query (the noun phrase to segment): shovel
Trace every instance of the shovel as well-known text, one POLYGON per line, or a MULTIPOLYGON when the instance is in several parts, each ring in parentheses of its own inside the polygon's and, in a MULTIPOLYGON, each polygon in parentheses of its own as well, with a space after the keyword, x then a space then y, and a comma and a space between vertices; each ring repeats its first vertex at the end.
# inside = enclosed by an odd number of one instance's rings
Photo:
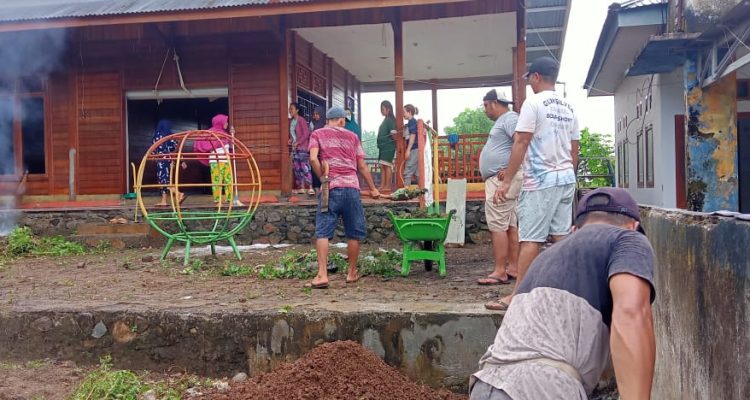
MULTIPOLYGON (((321 179, 321 212, 328 212, 329 196, 329 179, 321 179)), ((329 173, 329 168, 328 163, 324 161, 323 163, 323 176, 327 177, 329 173)))

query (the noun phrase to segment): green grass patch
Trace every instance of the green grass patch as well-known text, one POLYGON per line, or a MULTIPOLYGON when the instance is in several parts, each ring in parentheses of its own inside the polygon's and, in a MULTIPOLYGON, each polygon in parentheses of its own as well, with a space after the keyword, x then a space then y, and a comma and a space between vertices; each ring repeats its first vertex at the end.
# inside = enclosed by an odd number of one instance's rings
POLYGON ((111 356, 101 357, 99 367, 88 374, 68 400, 138 400, 145 392, 152 391, 157 399, 164 400, 180 400, 187 389, 193 387, 210 387, 213 382, 209 379, 202 380, 194 375, 185 374, 159 381, 149 381, 146 372, 140 374, 127 370, 113 370, 111 356))
POLYGON ((60 236, 50 237, 38 237, 34 235, 29 227, 18 227, 13 230, 7 239, 7 244, 3 252, 3 256, 10 258, 20 257, 29 255, 40 256, 58 256, 81 255, 86 253, 86 249, 82 244, 69 241, 60 236))
POLYGON ((134 400, 150 389, 141 379, 136 373, 126 370, 112 370, 112 361, 110 356, 105 356, 100 361, 100 366, 96 369, 88 374, 81 384, 77 388, 74 393, 70 396, 69 400, 87 400, 91 399, 112 400, 134 400))
MULTIPOLYGON (((293 252, 286 253, 276 265, 261 265, 255 268, 257 275, 262 279, 311 279, 317 275, 317 254, 314 249, 307 253, 293 252)), ((402 257, 401 253, 395 250, 387 250, 379 249, 360 256, 358 263, 358 271, 360 275, 365 276, 396 277, 399 273, 402 257)), ((348 262, 342 254, 334 252, 328 254, 329 262, 334 264, 341 272, 346 273, 348 269, 348 262)))
POLYGON ((253 274, 253 268, 248 266, 234 264, 230 263, 224 267, 221 271, 221 276, 247 276, 253 274))

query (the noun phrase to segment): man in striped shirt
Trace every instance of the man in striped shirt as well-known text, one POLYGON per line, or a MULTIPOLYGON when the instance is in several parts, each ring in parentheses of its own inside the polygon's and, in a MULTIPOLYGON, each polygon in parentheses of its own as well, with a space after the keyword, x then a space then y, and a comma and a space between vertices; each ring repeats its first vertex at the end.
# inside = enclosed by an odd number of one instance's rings
POLYGON ((360 197, 358 173, 362 174, 370 190, 370 195, 376 199, 380 194, 376 188, 364 159, 366 155, 356 134, 345 129, 346 117, 344 108, 333 106, 326 114, 328 125, 313 132, 309 142, 310 157, 312 168, 323 184, 328 184, 329 190, 327 209, 322 208, 324 195, 319 195, 319 203, 316 218, 316 246, 319 270, 317 276, 307 286, 316 289, 328 287, 327 262, 329 240, 333 238, 340 217, 343 221, 347 242, 349 267, 346 282, 353 283, 358 280, 357 265, 360 241, 365 239, 367 232, 365 217, 360 197))

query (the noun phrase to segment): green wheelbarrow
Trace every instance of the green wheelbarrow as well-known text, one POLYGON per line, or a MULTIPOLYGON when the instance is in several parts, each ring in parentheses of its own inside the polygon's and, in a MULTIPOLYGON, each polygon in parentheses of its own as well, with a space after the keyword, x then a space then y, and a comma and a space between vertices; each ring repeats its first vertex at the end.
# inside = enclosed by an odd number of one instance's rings
POLYGON ((408 276, 410 269, 411 261, 425 260, 425 270, 430 271, 434 261, 438 262, 439 274, 442 277, 446 276, 445 249, 444 242, 448 232, 449 225, 455 210, 451 210, 447 216, 435 216, 423 218, 401 218, 388 211, 389 216, 393 224, 397 235, 403 243, 403 256, 401 272, 402 276, 408 276))

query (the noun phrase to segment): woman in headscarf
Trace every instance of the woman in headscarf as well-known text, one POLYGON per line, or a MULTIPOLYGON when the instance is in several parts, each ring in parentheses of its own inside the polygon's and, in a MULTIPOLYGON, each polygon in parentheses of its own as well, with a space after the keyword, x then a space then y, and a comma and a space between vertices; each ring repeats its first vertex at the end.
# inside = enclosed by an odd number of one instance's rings
POLYGON ((297 103, 291 103, 289 107, 289 112, 291 116, 290 123, 290 143, 292 147, 293 169, 295 181, 297 189, 293 192, 299 194, 304 194, 306 190, 309 195, 313 195, 316 193, 312 188, 312 180, 308 146, 309 142, 310 132, 309 127, 305 119, 299 113, 299 107, 297 103))
POLYGON ((380 109, 381 114, 385 117, 379 128, 377 138, 377 145, 379 152, 378 161, 381 167, 382 174, 381 177, 381 185, 378 190, 383 193, 392 191, 392 171, 396 150, 395 134, 397 133, 396 128, 396 121, 392 104, 386 100, 381 103, 380 109))
POLYGON ((325 108, 322 106, 316 106, 314 109, 310 125, 311 129, 311 133, 318 129, 325 127, 326 123, 325 114, 325 108))
MULTIPOLYGON (((219 204, 223 201, 230 202, 233 195, 233 180, 232 171, 229 159, 227 155, 230 151, 229 143, 212 135, 205 135, 202 139, 195 142, 194 148, 195 152, 208 153, 209 157, 199 159, 202 164, 210 166, 213 199, 215 203, 219 204)), ((222 114, 218 114, 212 118, 212 126, 208 131, 226 134, 229 127, 229 116, 222 114)))
MULTIPOLYGON (((161 192, 161 201, 155 205, 159 206, 168 206, 168 194, 171 190, 169 187, 170 181, 171 167, 172 161, 166 158, 156 162, 156 172, 158 184, 162 185, 161 192)), ((172 134, 170 121, 166 119, 161 119, 158 123, 152 139, 152 145, 160 140, 172 134)), ((160 144, 154 151, 155 154, 162 155, 170 154, 175 152, 177 144, 175 140, 167 140, 160 144)), ((178 201, 182 201, 185 198, 183 193, 178 192, 178 201)))
MULTIPOLYGON (((310 124, 311 128, 311 133, 326 126, 325 109, 323 106, 315 106, 310 124)), ((312 186, 316 193, 320 190, 321 184, 319 179, 316 174, 312 174, 312 186)))

